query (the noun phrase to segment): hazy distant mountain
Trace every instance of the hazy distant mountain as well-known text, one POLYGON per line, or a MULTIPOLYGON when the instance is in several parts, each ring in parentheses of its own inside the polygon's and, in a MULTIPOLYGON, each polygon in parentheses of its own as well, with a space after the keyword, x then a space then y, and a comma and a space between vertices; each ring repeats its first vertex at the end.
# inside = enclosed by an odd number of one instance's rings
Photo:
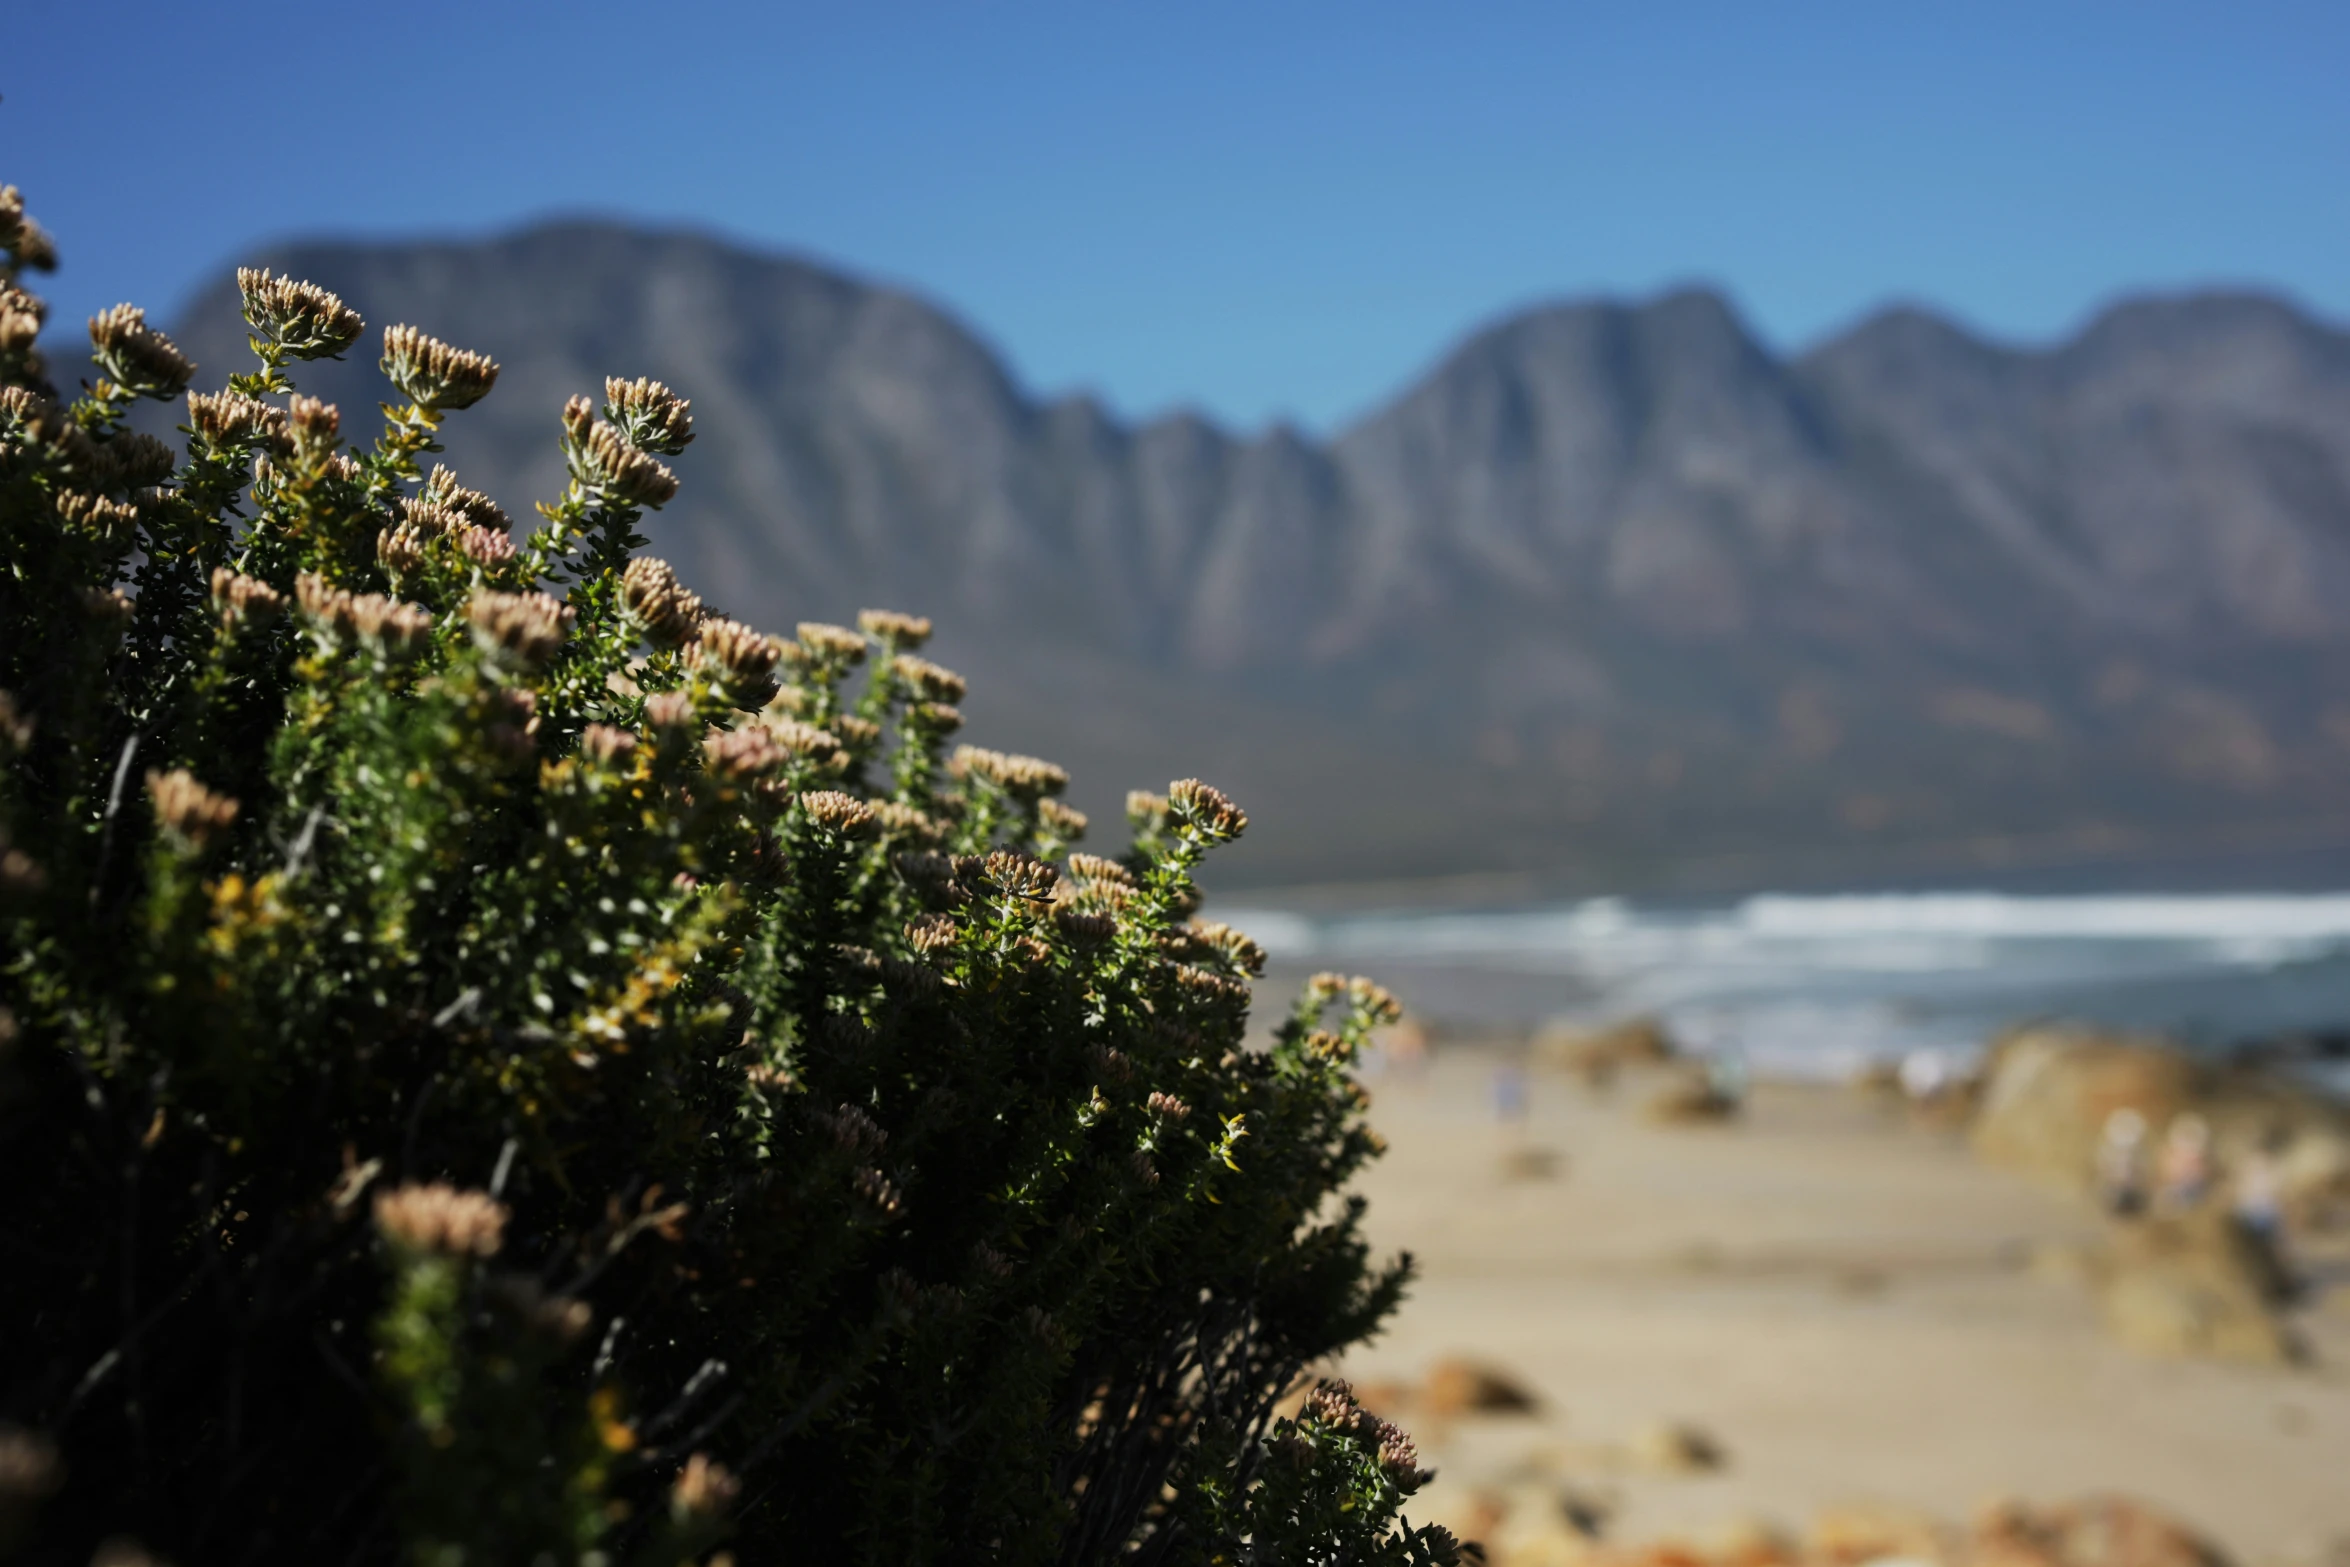
MULTIPOLYGON (((1188 415, 1128 427, 1088 400, 1037 401, 966 327, 910 296, 702 237, 571 223, 477 244, 288 245, 257 259, 338 289, 377 325, 406 320, 505 363, 497 393, 449 427, 452 466, 514 504, 557 492, 556 408, 609 373, 657 375, 694 397, 700 438, 678 464, 686 489, 653 526, 657 548, 727 611, 779 629, 881 603, 938 617, 940 656, 974 675, 974 737, 1070 762, 1086 807, 1112 811, 1123 788, 1195 771, 1229 785, 1262 824, 1231 867, 1247 880, 1348 880, 1507 869, 1596 883, 1714 880, 2136 854, 2329 832, 2350 801, 2350 336, 2260 296, 2206 295, 2122 304, 2052 351, 2007 350, 1920 311, 1892 311, 1793 361, 1776 357, 1711 293, 1538 309, 1479 332, 1387 407, 1325 443, 1284 428, 1242 437, 1188 415)), ((191 307, 180 340, 215 374, 244 361, 243 332, 225 281, 191 307)), ((357 410, 386 396, 367 363, 322 367, 306 385, 357 410)))

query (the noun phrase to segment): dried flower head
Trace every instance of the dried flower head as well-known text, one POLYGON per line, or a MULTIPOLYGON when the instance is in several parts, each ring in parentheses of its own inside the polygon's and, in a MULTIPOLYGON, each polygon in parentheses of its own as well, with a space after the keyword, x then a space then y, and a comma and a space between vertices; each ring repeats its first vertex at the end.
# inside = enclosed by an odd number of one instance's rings
POLYGON ((412 575, 422 567, 425 561, 428 536, 411 523, 404 523, 380 530, 377 538, 376 559, 396 579, 412 575))
POLYGON ((894 1216, 902 1209, 903 1199, 899 1189, 877 1168, 865 1167, 857 1170, 852 1177, 852 1189, 863 1199, 885 1216, 894 1216))
POLYGON ((857 632, 837 625, 817 622, 800 622, 796 629, 799 646, 811 660, 821 663, 852 665, 866 657, 867 645, 864 637, 857 632))
POLYGON ((698 667, 715 671, 720 693, 736 705, 754 712, 764 707, 776 694, 773 672, 782 655, 783 643, 738 621, 713 618, 702 621, 689 652, 689 660, 698 667))
POLYGON ((202 853, 228 832, 240 810, 239 801, 208 789, 183 768, 167 772, 149 771, 145 778, 146 789, 154 804, 158 821, 179 849, 191 853, 202 853))
POLYGON ((340 633, 349 630, 349 606, 352 596, 345 590, 336 588, 321 575, 304 571, 296 577, 296 602, 305 620, 322 633, 340 633))
POLYGON ((14 249, 16 264, 21 270, 54 271, 58 263, 58 254, 52 238, 37 221, 27 217, 22 222, 14 249))
POLYGON ((87 491, 65 490, 57 493, 53 503, 58 516, 73 529, 100 545, 115 549, 126 547, 131 541, 139 516, 138 508, 87 491))
POLYGON ((429 644, 433 617, 419 605, 403 603, 380 594, 350 595, 346 610, 349 628, 358 639, 393 661, 405 660, 421 654, 429 644))
POLYGON ((14 693, 0 688, 0 753, 17 753, 25 749, 30 743, 35 730, 35 721, 31 716, 23 713, 14 693))
POLYGON ((339 409, 334 405, 300 393, 289 398, 287 417, 296 450, 323 454, 339 443, 339 409))
POLYGON ((944 840, 947 826, 913 807, 892 800, 876 800, 870 804, 882 835, 923 844, 935 844, 944 840))
POLYGON ((593 1311, 587 1302, 568 1296, 549 1294, 539 1282, 528 1275, 506 1274, 491 1281, 488 1296, 528 1327, 566 1346, 579 1342, 593 1322, 593 1311))
POLYGON ((1364 1419, 1364 1412, 1355 1397, 1350 1384, 1341 1378, 1321 1382, 1306 1398, 1302 1412, 1306 1418, 1339 1431, 1353 1432, 1364 1419))
POLYGON ((678 647, 694 635, 705 613, 700 597, 687 590, 667 562, 646 555, 631 559, 621 575, 622 604, 648 640, 664 647, 678 647))
POLYGON ((1262 976, 1268 956, 1264 948, 1252 938, 1223 922, 1194 918, 1187 928, 1190 936, 1201 945, 1214 952, 1233 967, 1252 976, 1262 976))
POLYGON ((679 731, 690 725, 695 719, 695 709, 692 699, 686 692, 674 691, 656 694, 646 699, 644 714, 647 727, 662 731, 679 731))
POLYGON ((905 932, 908 942, 916 952, 928 956, 951 948, 959 937, 959 927, 949 915, 933 913, 919 916, 907 922, 905 932))
POLYGON ((894 647, 907 649, 918 648, 930 638, 933 628, 930 619, 883 609, 867 609, 859 612, 858 625, 865 633, 894 647))
POLYGON ((1432 1472, 1421 1468, 1416 1446, 1408 1434, 1390 1422, 1376 1420, 1371 1433, 1376 1443, 1377 1460, 1392 1482, 1407 1495, 1416 1491, 1432 1477, 1432 1472))
POLYGON ((503 533, 511 533, 512 523, 506 512, 484 492, 464 487, 447 467, 436 464, 420 492, 420 500, 447 513, 452 513, 473 525, 503 533))
POLYGON ((20 360, 31 354, 38 341, 43 322, 41 311, 20 306, 15 299, 0 294, 0 359, 20 360))
POLYGON ((214 393, 188 393, 189 429, 212 448, 264 448, 286 456, 291 450, 291 424, 285 411, 240 393, 226 391, 214 393))
POLYGON ((273 623, 284 610, 284 597, 263 581, 221 567, 215 569, 210 578, 210 598, 225 624, 232 627, 257 627, 273 623))
POLYGON ((632 445, 619 427, 596 421, 579 437, 566 443, 571 475, 582 488, 605 501, 625 506, 658 508, 674 497, 679 485, 674 473, 652 456, 632 445))
POLYGON ((116 434, 106 442, 102 450, 112 469, 116 481, 122 488, 135 489, 158 485, 172 476, 177 463, 177 456, 168 444, 142 431, 125 431, 116 434))
POLYGON ((705 769, 714 776, 729 781, 744 781, 764 776, 782 765, 788 754, 764 728, 750 726, 731 731, 712 728, 705 737, 703 747, 705 769))
POLYGON ((135 601, 120 588, 89 587, 82 590, 80 602, 84 611, 97 625, 102 636, 119 636, 129 625, 135 614, 135 601))
POLYGON ((1064 842, 1076 841, 1082 838, 1089 825, 1089 819, 1086 814, 1056 799, 1046 798, 1039 803, 1039 817, 1045 827, 1064 842))
POLYGON ((933 738, 945 737, 963 727, 964 718, 959 708, 943 702, 924 702, 915 704, 908 709, 905 715, 906 725, 918 734, 933 738))
POLYGON ((1347 980, 1347 993, 1350 1004, 1364 1011, 1373 1023, 1390 1024, 1402 1019, 1403 1011, 1400 1002, 1385 988, 1366 978, 1357 976, 1347 980))
POLYGON ((959 674, 910 653, 897 655, 892 666, 897 676, 920 701, 938 703, 959 703, 967 693, 967 683, 959 674))
POLYGON ((401 526, 421 541, 443 538, 463 527, 470 526, 461 513, 430 499, 420 497, 397 500, 393 503, 392 512, 401 526))
POLYGON ((673 1517, 682 1522, 709 1520, 722 1516, 734 1503, 740 1492, 739 1482, 726 1468, 697 1451, 690 1456, 671 1487, 670 1500, 673 1517))
POLYGON ((62 421, 54 401, 25 386, 0 383, 0 421, 37 441, 46 441, 62 421))
POLYGON ((397 1248, 419 1255, 486 1258, 495 1255, 502 1245, 509 1210, 487 1194, 438 1182, 424 1185, 411 1184, 378 1193, 374 1203, 374 1219, 380 1233, 397 1248))
POLYGON ((1018 850, 1005 849, 990 852, 979 864, 978 873, 992 889, 1007 897, 1038 901, 1048 899, 1053 895, 1059 879, 1059 872, 1050 864, 1018 850))
POLYGON ((1066 861, 1070 876, 1081 883, 1107 883, 1129 887, 1136 886, 1135 876, 1125 866, 1113 860, 1083 852, 1069 854, 1066 861))
POLYGON ((0 186, 0 249, 8 253, 11 270, 54 270, 57 259, 54 245, 40 225, 25 212, 20 192, 14 185, 0 186))
POLYGON ((1058 929, 1075 945, 1082 947, 1098 946, 1114 937, 1118 928, 1114 915, 1064 905, 1053 910, 1053 920, 1058 929))
POLYGON ((143 308, 122 303, 90 319, 89 328, 96 364, 120 387, 137 395, 163 399, 179 396, 197 367, 165 335, 147 324, 143 308))
POLYGON ((610 765, 627 761, 637 749, 637 737, 628 731, 604 724, 590 724, 582 731, 580 746, 582 754, 599 765, 610 765))
POLYGON ((239 268, 236 275, 243 302, 243 316, 254 332, 253 346, 258 354, 269 348, 299 360, 338 357, 355 343, 365 328, 361 317, 334 294, 313 284, 254 268, 239 268))
POLYGON ((949 771, 958 777, 979 777, 1017 798, 1031 800, 1063 791, 1069 783, 1068 773, 1058 765, 1032 757, 1008 754, 967 745, 958 747, 950 761, 949 771))
POLYGON ((22 850, 14 847, 0 848, 0 900, 36 894, 46 886, 48 880, 46 870, 22 850))
POLYGON ((816 1112, 815 1121, 829 1133, 835 1146, 842 1152, 869 1157, 879 1154, 887 1145, 888 1133, 862 1108, 844 1103, 831 1112, 816 1112))
POLYGON ((7 1539, 10 1525, 31 1515, 33 1507, 61 1489, 66 1473, 54 1444, 40 1433, 12 1425, 0 1424, 0 1539, 7 1539))
POLYGON ((558 652, 573 620, 573 610, 551 596, 536 592, 515 593, 480 591, 468 602, 466 614, 474 629, 474 642, 495 661, 527 672, 543 668, 558 652))
POLYGON ((1147 1106, 1154 1113, 1179 1123, 1188 1119, 1191 1107, 1179 1098, 1161 1091, 1153 1091, 1148 1097, 1147 1106))
POLYGON ((486 571, 497 571, 513 563, 518 557, 517 549, 509 534, 466 523, 450 532, 449 539, 459 554, 486 571))
POLYGON ((849 794, 834 789, 803 792, 799 797, 800 807, 810 821, 822 829, 850 839, 869 835, 875 824, 875 812, 866 803, 849 794))
POLYGON ((660 381, 644 378, 629 380, 606 378, 604 416, 618 426, 632 445, 646 452, 675 455, 693 440, 691 404, 660 381))
POLYGON ((1179 964, 1172 969, 1172 975, 1179 989, 1190 998, 1207 1006, 1225 1008, 1245 1008, 1251 998, 1250 988, 1245 982, 1197 965, 1179 964))
POLYGON ((1125 811, 1130 826, 1139 833, 1155 832, 1165 828, 1171 809, 1169 797, 1144 790, 1134 790, 1127 793, 1125 811))
POLYGON ((1247 826, 1247 816, 1219 791, 1195 779, 1185 779, 1171 785, 1168 794, 1171 814, 1175 820, 1194 830, 1210 842, 1223 842, 1238 838, 1247 826))
POLYGON ((396 325, 384 329, 381 369, 402 394, 421 407, 437 411, 463 409, 481 400, 494 386, 500 367, 485 355, 456 348, 409 325, 396 325))
POLYGON ((821 764, 830 763, 843 750, 840 739, 828 730, 785 717, 762 715, 761 723, 782 747, 793 756, 821 764))

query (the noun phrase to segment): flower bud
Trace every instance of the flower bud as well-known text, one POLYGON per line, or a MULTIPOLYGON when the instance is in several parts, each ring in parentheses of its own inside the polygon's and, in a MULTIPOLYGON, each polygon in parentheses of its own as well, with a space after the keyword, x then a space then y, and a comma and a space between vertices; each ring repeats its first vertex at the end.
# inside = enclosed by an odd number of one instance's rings
POLYGON ((935 703, 958 703, 966 694, 966 682, 959 674, 909 653, 897 655, 891 668, 920 701, 935 703))
POLYGON ((188 393, 189 429, 212 448, 262 448, 284 456, 291 452, 291 425, 285 411, 243 394, 227 391, 215 393, 188 393))
POLYGON ((847 838, 858 838, 868 835, 876 824, 875 811, 864 802, 844 792, 832 790, 803 792, 799 797, 800 807, 810 821, 819 827, 847 838))
MULTIPOLYGON (((858 621, 860 629, 875 638, 898 648, 911 649, 920 647, 931 637, 933 627, 929 619, 881 609, 868 609, 859 612, 858 621)), ((947 700, 959 700, 959 696, 947 700)))
POLYGON ((335 294, 308 282, 271 274, 266 269, 239 268, 236 275, 243 302, 243 316, 256 335, 256 352, 268 343, 292 358, 306 360, 338 356, 356 342, 365 328, 362 318, 335 294))
POLYGON ((573 478, 586 489, 626 506, 659 508, 673 498, 679 486, 674 473, 651 456, 630 444, 621 429, 598 421, 570 443, 569 460, 573 478))
POLYGON ((574 617, 572 609, 542 592, 514 593, 484 591, 476 593, 465 610, 474 630, 474 642, 495 661, 515 670, 534 671, 544 667, 558 652, 574 617))
POLYGON ((503 1205, 483 1192, 457 1189, 443 1182, 424 1185, 406 1185, 377 1195, 373 1213, 378 1230, 396 1247, 415 1254, 486 1258, 499 1252, 509 1214, 503 1205))
POLYGON ((956 777, 975 776, 988 781, 1018 799, 1033 800, 1065 790, 1069 781, 1067 772, 1055 764, 1033 757, 1013 755, 967 745, 958 747, 948 766, 956 777))
POLYGON ((1195 779, 1185 779, 1171 785, 1168 796, 1170 811, 1175 820, 1194 829, 1211 842, 1223 842, 1238 838, 1247 826, 1248 816, 1219 791, 1195 779))
POLYGON ((240 628, 265 626, 275 621, 284 609, 284 598, 265 582, 236 573, 226 567, 219 567, 211 574, 210 599, 227 626, 240 628))
POLYGON ((714 671, 720 690, 734 705, 756 712, 774 697, 777 686, 772 674, 783 653, 781 642, 735 620, 709 619, 702 622, 688 656, 695 666, 714 671))
POLYGON ((447 467, 436 465, 427 479, 419 497, 421 501, 470 524, 501 533, 511 533, 512 523, 506 512, 484 492, 464 487, 447 467))
POLYGON ((173 398, 183 390, 197 367, 165 335, 147 324, 143 308, 122 303, 90 319, 89 328, 96 363, 116 384, 137 395, 158 398, 173 398))
POLYGON ((642 451, 670 455, 680 453, 693 438, 690 400, 680 397, 660 381, 643 378, 630 381, 607 377, 604 416, 621 430, 630 444, 642 451))
POLYGON ((693 637, 705 614, 700 598, 685 588, 667 562, 644 555, 629 561, 621 576, 621 597, 625 608, 648 640, 659 646, 677 648, 693 637))
POLYGON ((145 778, 146 789, 155 806, 157 819, 171 840, 185 853, 196 854, 204 852, 226 834, 240 811, 239 801, 206 788, 183 768, 167 772, 149 771, 145 778))
POLYGON ((463 409, 481 400, 494 386, 500 367, 485 355, 459 349, 407 325, 395 325, 384 330, 381 370, 401 393, 420 406, 437 411, 463 409))

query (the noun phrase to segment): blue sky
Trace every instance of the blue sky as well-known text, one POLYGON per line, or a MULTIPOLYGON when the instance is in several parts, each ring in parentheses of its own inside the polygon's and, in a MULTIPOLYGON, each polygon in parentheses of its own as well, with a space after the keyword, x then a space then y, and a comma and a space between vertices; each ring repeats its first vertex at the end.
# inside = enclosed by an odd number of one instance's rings
POLYGON ((198 279, 273 236, 486 233, 550 213, 593 212, 703 227, 912 287, 973 323, 1039 391, 1092 390, 1132 416, 1191 405, 1243 426, 1282 416, 1328 430, 1390 395, 1475 324, 1538 300, 1708 282, 1726 289, 1769 342, 1798 348, 1890 301, 1924 301, 2005 339, 2052 338, 2118 293, 2219 283, 2271 286, 2339 319, 2350 306, 2350 6, 2140 3, 1444 5, 1222 3, 727 5, 425 3, 288 8, 17 0, 0 69, 0 169, 60 238, 68 266, 46 288, 66 322, 127 297, 167 312, 198 279))

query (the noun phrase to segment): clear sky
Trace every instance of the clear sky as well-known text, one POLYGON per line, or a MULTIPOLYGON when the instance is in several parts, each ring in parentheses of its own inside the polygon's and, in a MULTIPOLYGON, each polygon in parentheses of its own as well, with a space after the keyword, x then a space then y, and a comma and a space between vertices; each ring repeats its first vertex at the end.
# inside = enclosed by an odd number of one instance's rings
POLYGON ((1071 4, 524 4, 507 0, 306 6, 15 0, 0 61, 0 169, 59 237, 67 263, 47 288, 66 322, 127 297, 168 313, 196 280, 273 236, 486 233, 548 214, 590 212, 707 228, 909 286, 957 311, 1039 391, 1092 390, 1129 415, 1191 405, 1243 426, 1282 416, 1327 430, 1387 397, 1477 323, 1538 300, 1708 282, 1726 289, 1771 343, 1798 348, 1890 300, 1923 301, 2008 339, 2055 337, 2117 293, 2221 282, 2276 287, 2329 316, 2350 317, 2350 4, 2001 2, 1507 5, 1086 0, 1071 4))

